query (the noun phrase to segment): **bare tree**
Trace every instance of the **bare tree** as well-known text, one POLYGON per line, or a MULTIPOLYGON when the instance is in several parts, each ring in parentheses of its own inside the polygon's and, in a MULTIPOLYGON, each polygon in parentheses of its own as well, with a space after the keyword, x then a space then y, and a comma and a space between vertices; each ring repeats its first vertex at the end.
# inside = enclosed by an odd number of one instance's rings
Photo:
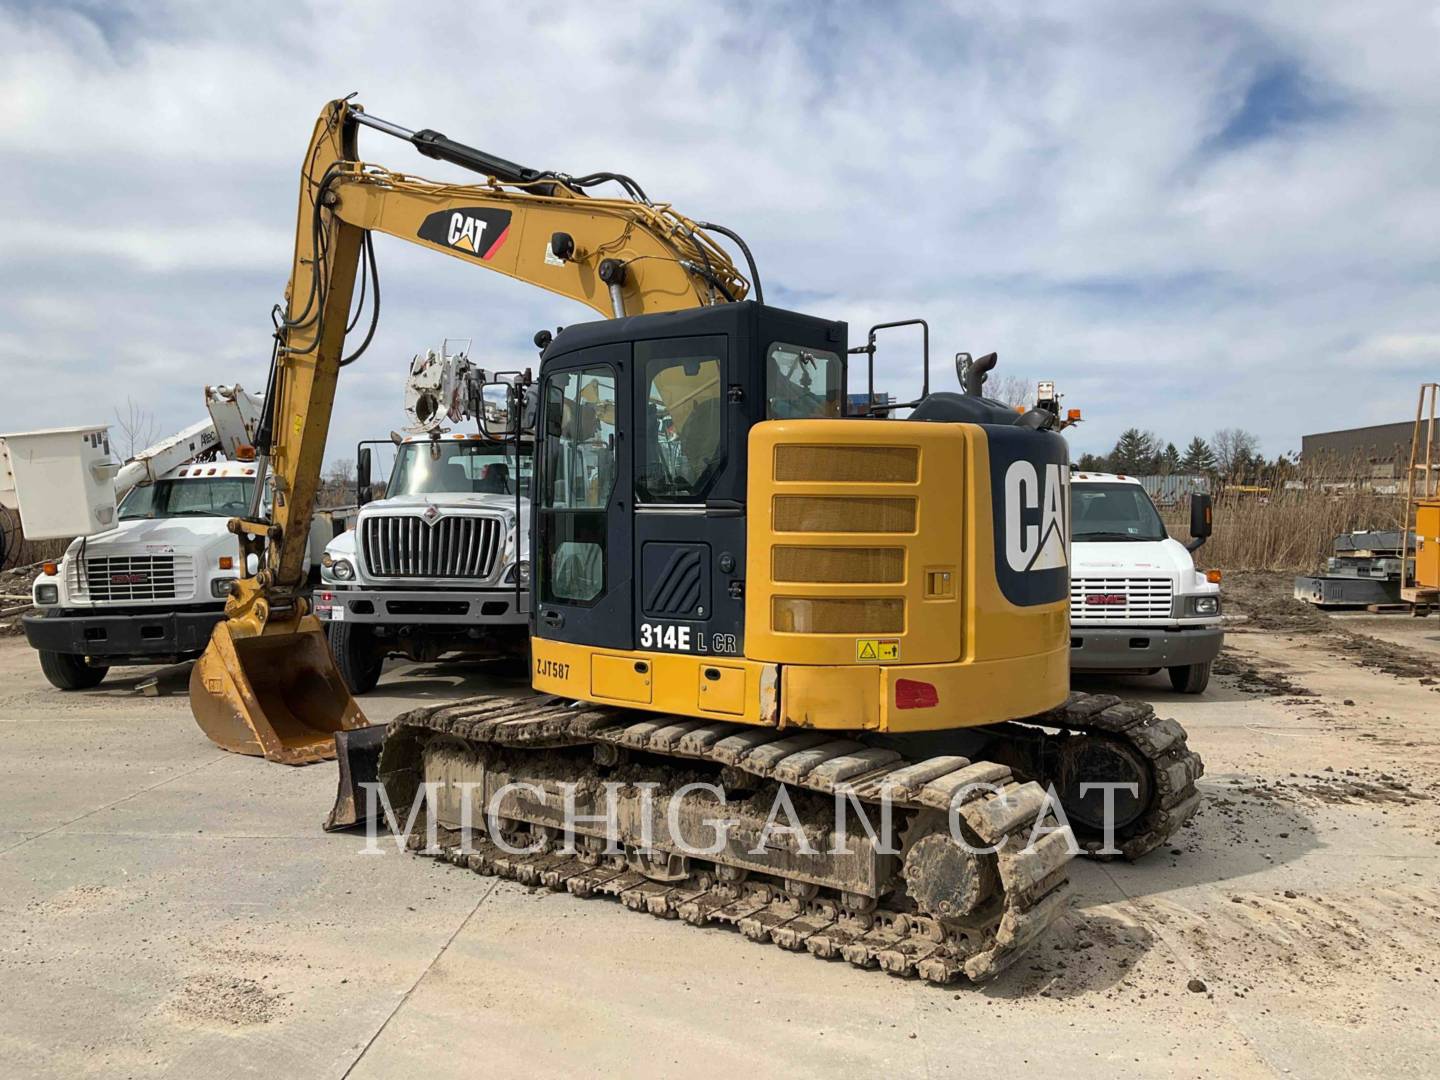
POLYGON ((323 475, 319 500, 326 505, 338 505, 353 501, 356 482, 356 467, 353 459, 343 458, 333 460, 326 469, 323 475))
POLYGON ((1217 471, 1223 477, 1233 477, 1236 473, 1245 468, 1258 452, 1259 441, 1257 436, 1243 429, 1235 428, 1227 428, 1216 431, 1210 441, 1210 447, 1213 454, 1217 471))
POLYGON ((119 408, 115 409, 116 424, 118 431, 117 448, 123 452, 123 457, 127 460, 151 446, 157 441, 159 430, 153 414, 139 405, 127 395, 124 414, 119 408))
POLYGON ((998 378, 993 375, 986 381, 984 389, 985 396, 1014 407, 1033 407, 1036 400, 1036 382, 1021 375, 1007 374, 998 378))

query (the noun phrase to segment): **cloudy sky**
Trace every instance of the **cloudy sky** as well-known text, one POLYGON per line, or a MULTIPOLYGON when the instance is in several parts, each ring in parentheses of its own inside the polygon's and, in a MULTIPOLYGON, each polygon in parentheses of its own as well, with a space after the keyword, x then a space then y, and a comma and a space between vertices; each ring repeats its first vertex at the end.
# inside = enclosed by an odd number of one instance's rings
MULTIPOLYGON (((356 90, 369 112, 412 128, 429 127, 527 165, 571 172, 626 171, 655 198, 743 232, 757 255, 770 302, 850 322, 853 342, 871 322, 923 315, 932 326, 937 386, 953 389, 952 353, 999 351, 1003 372, 1055 379, 1088 421, 1073 433, 1072 452, 1107 449, 1123 426, 1150 428, 1179 444, 1223 426, 1251 428, 1271 455, 1298 447, 1301 433, 1405 418, 1419 381, 1440 376, 1440 23, 1435 3, 787 3, 542 4, 167 3, 0 1, 0 431, 112 420, 130 398, 150 409, 165 432, 199 418, 203 383, 235 381, 260 390, 269 353, 269 313, 289 273, 299 160, 323 102, 356 90)), ((532 363, 534 330, 591 317, 580 306, 387 238, 377 239, 384 314, 372 349, 343 375, 328 456, 352 458, 354 441, 398 427, 408 357, 447 336, 474 338, 474 356, 509 367, 532 363)), ((433 177, 447 170, 378 133, 362 132, 362 157, 433 177)), ((918 386, 917 352, 899 341, 881 357, 882 386, 907 394, 918 386)))

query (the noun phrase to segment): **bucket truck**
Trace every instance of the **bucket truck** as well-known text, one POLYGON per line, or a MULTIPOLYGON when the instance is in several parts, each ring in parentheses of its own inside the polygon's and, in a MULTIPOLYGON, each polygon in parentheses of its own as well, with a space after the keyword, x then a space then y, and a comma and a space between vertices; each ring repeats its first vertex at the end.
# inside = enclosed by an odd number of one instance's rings
MULTIPOLYGON (((406 390, 407 430, 391 436, 398 448, 384 498, 371 502, 371 449, 362 445, 357 455, 358 501, 361 505, 355 530, 340 533, 326 546, 314 611, 324 624, 337 667, 352 693, 365 693, 374 688, 387 655, 428 662, 446 654, 525 660, 528 655, 529 568, 529 484, 532 460, 532 437, 499 442, 480 431, 465 435, 446 426, 479 419, 480 388, 492 377, 461 352, 450 353, 447 343, 412 359, 406 390)), ((510 378, 524 392, 524 375, 510 378)))
MULTIPOLYGON (((228 519, 246 511, 256 470, 251 449, 262 402, 237 385, 206 387, 207 417, 120 463, 112 457, 108 431, 104 426, 62 428, 0 436, 0 501, 18 511, 27 538, 74 538, 61 559, 45 563, 31 588, 38 614, 21 619, 28 641, 37 651, 46 679, 64 691, 98 686, 112 665, 170 663, 199 656, 222 612, 232 582, 240 575, 236 541, 227 528, 228 519)), ((327 534, 312 544, 317 556, 327 534)))

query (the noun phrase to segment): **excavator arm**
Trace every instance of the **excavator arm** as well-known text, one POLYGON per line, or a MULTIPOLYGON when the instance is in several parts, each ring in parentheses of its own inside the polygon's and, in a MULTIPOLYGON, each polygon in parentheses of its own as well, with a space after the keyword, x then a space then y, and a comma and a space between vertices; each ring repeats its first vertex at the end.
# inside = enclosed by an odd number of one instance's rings
POLYGON ((366 720, 335 671, 321 629, 303 593, 305 553, 339 372, 368 345, 379 313, 379 280, 371 234, 384 233, 578 301, 605 316, 637 315, 741 300, 756 277, 742 275, 710 232, 739 237, 649 201, 633 179, 603 172, 580 177, 525 168, 426 130, 415 132, 370 116, 348 99, 330 102, 317 120, 302 169, 293 261, 256 448, 258 462, 256 492, 248 516, 231 522, 245 556, 258 555, 261 570, 236 582, 222 621, 191 677, 192 712, 209 737, 224 748, 298 765, 334 756, 333 733, 366 725, 366 720), (361 125, 407 141, 424 155, 482 174, 480 184, 434 182, 360 161, 356 138, 361 125), (345 353, 359 277, 371 313, 370 332, 351 356, 345 353), (585 189, 604 183, 620 186, 627 198, 590 197, 585 189), (268 474, 274 494, 270 515, 262 518, 260 492, 268 474))

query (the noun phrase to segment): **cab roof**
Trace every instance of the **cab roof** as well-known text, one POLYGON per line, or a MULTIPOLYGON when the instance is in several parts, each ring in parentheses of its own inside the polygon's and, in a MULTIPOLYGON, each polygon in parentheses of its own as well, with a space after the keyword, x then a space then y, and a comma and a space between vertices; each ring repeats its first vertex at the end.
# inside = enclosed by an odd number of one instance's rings
POLYGON ((439 441, 466 441, 492 443, 501 446, 501 441, 473 432, 466 433, 456 432, 442 432, 437 437, 429 433, 418 433, 407 435, 401 440, 401 445, 416 443, 427 443, 435 439, 439 441))
POLYGON ((1139 478, 1133 475, 1096 472, 1088 470, 1083 471, 1073 470, 1071 476, 1071 483, 1099 482, 1126 483, 1143 486, 1139 478))
POLYGON ((255 462, 226 461, 197 462, 180 466, 165 474, 164 479, 185 479, 215 477, 253 477, 256 472, 255 462))

